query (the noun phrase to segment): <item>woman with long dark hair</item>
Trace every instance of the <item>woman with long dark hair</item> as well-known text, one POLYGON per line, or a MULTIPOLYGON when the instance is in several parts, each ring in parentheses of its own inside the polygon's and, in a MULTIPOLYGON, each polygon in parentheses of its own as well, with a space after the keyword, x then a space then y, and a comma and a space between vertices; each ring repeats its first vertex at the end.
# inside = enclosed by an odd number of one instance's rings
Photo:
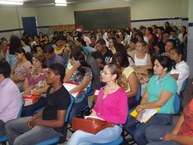
POLYGON ((72 122, 72 118, 77 116, 88 103, 87 94, 86 96, 87 88, 90 87, 91 87, 91 81, 93 76, 92 71, 90 67, 85 60, 85 58, 81 51, 75 49, 71 52, 70 57, 70 62, 72 66, 73 67, 68 67, 66 70, 66 75, 64 79, 64 82, 72 82, 77 84, 77 86, 68 92, 72 95, 72 94, 77 92, 81 92, 81 94, 79 96, 75 97, 75 104, 74 104, 70 113, 69 120, 70 124, 72 122))
POLYGON ((173 66, 172 60, 169 58, 165 56, 160 56, 162 57, 157 57, 154 63, 154 74, 151 78, 147 86, 147 89, 141 100, 140 104, 136 108, 137 114, 136 118, 130 115, 128 117, 126 124, 124 125, 124 129, 131 134, 138 145, 144 145, 148 143, 146 138, 145 135, 146 128, 152 125, 171 125, 173 119, 174 107, 174 98, 177 91, 177 85, 175 80, 170 74, 170 72, 173 66), (142 118, 143 112, 147 109, 154 109, 156 108, 160 108, 160 110, 151 118, 145 123, 141 123, 140 121, 142 118))
POLYGON ((21 41, 20 41, 19 37, 18 37, 14 35, 12 35, 10 39, 9 49, 7 54, 6 59, 10 65, 12 69, 13 69, 13 68, 17 61, 15 54, 15 51, 20 47, 22 47, 21 41))
POLYGON ((15 51, 15 54, 17 61, 15 65, 12 70, 11 77, 12 80, 16 83, 18 87, 21 92, 23 91, 23 83, 29 73, 30 69, 32 66, 31 62, 29 60, 29 54, 25 52, 26 51, 22 48, 20 48, 15 51))

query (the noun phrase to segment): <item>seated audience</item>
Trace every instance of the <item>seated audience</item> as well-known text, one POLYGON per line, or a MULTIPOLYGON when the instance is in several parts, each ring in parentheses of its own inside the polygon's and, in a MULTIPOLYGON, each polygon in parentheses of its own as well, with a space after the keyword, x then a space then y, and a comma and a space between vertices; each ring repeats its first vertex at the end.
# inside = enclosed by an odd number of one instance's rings
POLYGON ((77 46, 82 47, 82 48, 86 54, 93 52, 92 51, 91 52, 90 47, 87 46, 86 43, 83 38, 77 38, 76 41, 75 41, 77 46))
POLYGON ((149 26, 146 30, 146 36, 148 40, 149 43, 148 44, 149 51, 151 52, 152 46, 153 48, 154 38, 153 29, 150 27, 149 26))
POLYGON ((158 39, 158 43, 157 43, 154 48, 155 50, 155 56, 159 56, 161 54, 165 52, 165 45, 167 41, 168 41, 170 36, 169 32, 165 31, 163 33, 163 38, 159 41, 158 39))
POLYGON ((192 145, 193 143, 193 121, 192 117, 193 113, 193 99, 192 99, 188 106, 184 109, 183 113, 178 120, 175 126, 174 125, 168 126, 160 126, 156 125, 148 127, 146 131, 146 137, 149 143, 149 144, 146 145, 192 145))
POLYGON ((188 36, 186 27, 184 26, 182 26, 180 31, 181 31, 178 36, 179 41, 180 39, 180 44, 184 46, 185 48, 187 45, 187 36, 188 36))
POLYGON ((134 62, 135 63, 134 68, 137 75, 138 79, 142 86, 142 88, 141 93, 143 97, 143 95, 146 89, 148 81, 149 81, 149 76, 148 72, 151 68, 152 70, 152 63, 150 54, 145 51, 146 46, 146 42, 140 42, 138 41, 136 45, 136 51, 133 56, 134 62))
POLYGON ((106 47, 106 43, 104 39, 100 39, 95 43, 97 43, 96 46, 97 51, 93 53, 93 56, 97 61, 100 68, 101 71, 103 69, 105 65, 109 63, 110 59, 112 56, 112 52, 106 47))
POLYGON ((34 46, 34 51, 39 55, 43 55, 44 50, 44 46, 40 44, 41 45, 38 45, 34 46))
POLYGON ((116 38, 114 37, 113 37, 109 39, 109 48, 113 53, 115 49, 115 45, 119 44, 118 43, 116 38))
POLYGON ((65 45, 62 57, 64 59, 64 63, 66 67, 70 59, 70 54, 73 48, 74 50, 75 46, 76 45, 71 44, 73 43, 67 42, 65 45))
POLYGON ((10 76, 11 70, 10 66, 7 61, 2 60, 1 62, 0 60, 0 135, 5 135, 5 123, 13 119, 17 118, 19 112, 22 104, 21 95, 18 88, 13 81, 9 78, 10 76))
POLYGON ((65 48, 66 42, 67 41, 65 37, 61 36, 57 36, 59 37, 56 37, 55 44, 56 46, 54 48, 54 53, 58 55, 62 56, 65 48))
POLYGON ((5 54, 3 48, 3 41, 0 40, 0 61, 5 59, 5 54))
POLYGON ((131 38, 131 39, 129 43, 129 48, 127 50, 128 55, 133 56, 136 51, 136 44, 138 40, 135 38, 131 38))
POLYGON ((175 80, 169 73, 172 68, 173 65, 171 59, 165 56, 160 56, 162 57, 157 57, 157 58, 154 63, 154 76, 152 76, 148 84, 147 89, 140 103, 141 104, 136 107, 137 114, 138 113, 136 118, 135 118, 130 115, 128 117, 126 124, 124 125, 124 129, 132 136, 137 143, 139 145, 145 145, 147 142, 145 135, 146 128, 153 125, 169 125, 171 124, 173 119, 174 105, 174 98, 177 91, 177 85, 175 80), (149 120, 145 123, 141 123, 140 120, 145 109, 152 109, 155 108, 160 108, 160 110, 149 120))
POLYGON ((59 63, 63 65, 65 65, 64 61, 62 57, 54 53, 54 48, 50 45, 49 44, 45 46, 44 49, 44 54, 46 58, 46 65, 48 66, 52 64, 59 63))
POLYGON ((129 55, 127 53, 126 49, 124 45, 120 43, 117 43, 111 51, 112 51, 112 54, 114 54, 118 52, 119 52, 125 56, 126 56, 129 62, 130 66, 134 66, 134 62, 133 58, 129 55))
POLYGON ((17 59, 17 62, 12 70, 11 77, 11 79, 15 82, 18 87, 21 93, 23 90, 23 83, 29 73, 30 70, 32 66, 31 62, 29 60, 29 54, 24 52, 26 51, 25 50, 21 48, 20 48, 15 51, 15 55, 17 59))
POLYGON ((68 145, 78 145, 83 144, 83 145, 95 143, 107 143, 115 140, 121 135, 122 129, 119 125, 125 123, 127 115, 128 108, 127 105, 127 95, 123 89, 116 83, 118 81, 119 77, 121 74, 121 68, 117 65, 113 64, 109 64, 104 67, 101 77, 102 82, 106 83, 105 87, 103 87, 99 90, 99 94, 95 105, 90 116, 95 116, 100 118, 110 123, 114 124, 114 126, 112 127, 108 127, 102 130, 96 134, 92 134, 84 131, 79 130, 72 134, 72 135, 67 144, 68 145))
POLYGON ((135 103, 135 97, 133 96, 136 96, 138 89, 138 80, 135 72, 133 68, 129 66, 129 62, 127 58, 127 54, 123 54, 123 53, 118 52, 114 54, 112 58, 112 63, 113 63, 117 64, 121 66, 122 74, 120 78, 119 77, 119 81, 118 83, 125 91, 126 92, 128 97, 129 107, 130 108, 135 107, 133 106, 135 103))
POLYGON ((175 78, 177 82, 178 90, 177 92, 180 93, 182 86, 183 82, 188 78, 190 72, 188 64, 184 61, 183 56, 183 49, 180 47, 175 47, 171 49, 170 52, 170 57, 174 62, 175 60, 176 65, 175 66, 171 71, 170 74, 175 78))
POLYGON ((28 44, 27 46, 27 39, 23 38, 21 40, 22 47, 25 51, 27 53, 31 54, 31 48, 28 44))
POLYGON ((45 106, 46 102, 46 99, 44 95, 46 92, 49 86, 47 84, 45 78, 46 80, 46 72, 42 69, 44 69, 46 65, 45 64, 45 57, 42 55, 41 55, 35 54, 32 59, 32 63, 33 63, 31 72, 27 77, 24 82, 24 83, 23 87, 24 91, 23 95, 34 95, 38 98, 38 102, 35 102, 37 103, 25 107, 22 114, 24 115, 22 116, 32 116, 36 110, 37 110, 45 106))
POLYGON ((36 144, 43 141, 50 139, 57 136, 62 136, 63 131, 65 126, 64 125, 65 115, 71 100, 68 92, 63 85, 63 79, 65 76, 65 68, 60 64, 53 64, 49 66, 47 73, 46 81, 48 85, 51 85, 47 91, 47 99, 45 107, 42 111, 35 115, 31 117, 25 117, 11 121, 9 121, 6 125, 6 132, 8 139, 10 145, 29 145, 36 144))
POLYGON ((166 41, 165 48, 164 52, 159 55, 161 56, 165 56, 170 57, 170 51, 175 45, 176 47, 175 42, 175 41, 171 39, 170 39, 166 41))
POLYGON ((18 48, 22 47, 21 42, 19 38, 20 37, 18 37, 14 35, 13 34, 10 38, 10 42, 8 51, 6 56, 6 60, 7 60, 11 67, 12 70, 15 65, 17 61, 15 54, 15 52, 18 48))
POLYGON ((98 64, 96 60, 92 55, 93 54, 88 53, 90 54, 85 53, 83 49, 80 47, 78 47, 74 48, 78 51, 82 52, 84 56, 86 61, 91 68, 93 75, 92 82, 91 86, 92 85, 93 90, 99 90, 101 86, 100 79, 100 70, 98 64))
POLYGON ((77 117, 80 112, 84 109, 84 107, 88 105, 88 97, 86 93, 87 93, 87 88, 91 86, 91 81, 93 76, 92 71, 90 67, 86 61, 84 56, 81 52, 77 50, 73 50, 71 53, 70 58, 70 62, 72 66, 73 67, 68 67, 66 70, 66 77, 64 78, 64 82, 73 82, 77 84, 77 86, 68 92, 71 94, 77 92, 81 92, 81 94, 79 96, 75 97, 75 102, 70 113, 69 117, 69 121, 71 124, 73 116, 74 117, 77 117))

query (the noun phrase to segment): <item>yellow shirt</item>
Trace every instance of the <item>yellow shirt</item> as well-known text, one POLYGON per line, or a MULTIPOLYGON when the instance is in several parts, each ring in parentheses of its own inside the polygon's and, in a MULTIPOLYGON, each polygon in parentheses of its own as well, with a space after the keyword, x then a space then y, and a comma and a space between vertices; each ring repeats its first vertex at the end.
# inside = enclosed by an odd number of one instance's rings
POLYGON ((54 49, 54 53, 58 55, 61 55, 63 53, 64 49, 64 47, 60 48, 57 47, 57 45, 54 49))

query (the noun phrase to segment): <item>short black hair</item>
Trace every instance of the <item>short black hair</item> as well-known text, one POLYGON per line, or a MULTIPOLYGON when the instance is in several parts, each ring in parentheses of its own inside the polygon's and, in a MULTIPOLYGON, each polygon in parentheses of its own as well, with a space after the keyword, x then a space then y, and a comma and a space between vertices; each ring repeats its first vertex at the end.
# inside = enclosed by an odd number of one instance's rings
POLYGON ((106 43, 104 39, 98 39, 96 43, 99 43, 101 45, 106 45, 106 43))
POLYGON ((9 78, 10 77, 11 69, 11 68, 8 62, 4 60, 1 60, 0 63, 0 75, 1 73, 4 77, 5 78, 9 78))
POLYGON ((63 82, 65 75, 66 70, 64 66, 62 64, 58 63, 53 63, 55 64, 51 64, 48 68, 49 68, 53 71, 55 75, 60 75, 60 79, 62 83, 63 82))
POLYGON ((54 53, 54 48, 49 44, 45 46, 44 49, 44 53, 51 53, 49 54, 54 53))
POLYGON ((169 58, 170 57, 164 56, 159 56, 155 59, 157 59, 160 64, 161 64, 163 68, 167 68, 167 72, 171 71, 171 70, 175 65, 174 61, 169 58))
POLYGON ((60 41, 58 40, 67 41, 66 37, 62 36, 58 36, 58 38, 57 36, 55 42, 60 41))

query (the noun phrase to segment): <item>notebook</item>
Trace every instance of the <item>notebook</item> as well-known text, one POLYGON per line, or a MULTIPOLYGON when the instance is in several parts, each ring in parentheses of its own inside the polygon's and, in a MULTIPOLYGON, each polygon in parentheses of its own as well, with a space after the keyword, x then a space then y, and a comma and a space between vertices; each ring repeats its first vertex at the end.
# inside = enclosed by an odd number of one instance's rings
MULTIPOLYGON (((68 83, 63 83, 63 84, 67 91, 69 91, 76 87, 78 84, 77 84, 73 82, 66 82, 68 83)), ((78 92, 77 92, 70 94, 74 97, 76 97, 80 95, 82 91, 78 92)))
MULTIPOLYGON (((156 113, 160 110, 160 108, 157 108, 153 109, 145 109, 143 112, 142 117, 140 121, 141 123, 145 123, 156 113)), ((137 109, 133 110, 130 114, 132 116, 136 118, 137 114, 138 114, 136 110, 137 109)))

